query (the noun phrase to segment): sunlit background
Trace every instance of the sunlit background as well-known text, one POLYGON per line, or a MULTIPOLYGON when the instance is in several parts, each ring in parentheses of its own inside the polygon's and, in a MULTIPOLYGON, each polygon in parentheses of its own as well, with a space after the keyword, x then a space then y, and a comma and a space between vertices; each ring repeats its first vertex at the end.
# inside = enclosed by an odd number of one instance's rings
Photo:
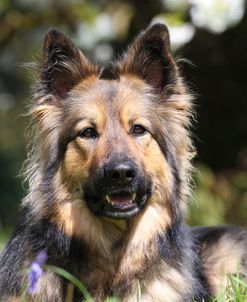
POLYGON ((176 56, 186 59, 182 66, 183 74, 196 95, 197 122, 194 123, 194 138, 198 153, 195 163, 197 168, 194 177, 194 190, 188 215, 188 221, 192 224, 209 225, 226 223, 247 224, 247 77, 247 23, 246 2, 242 0, 149 0, 145 1, 135 0, 131 1, 109 0, 102 1, 56 0, 0 0, 0 173, 0 249, 3 247, 16 221, 18 204, 25 193, 25 188, 22 184, 22 178, 17 176, 25 156, 25 106, 28 102, 32 80, 29 71, 19 66, 23 63, 32 61, 41 55, 42 41, 45 32, 50 28, 56 27, 68 34, 74 41, 92 60, 104 64, 117 57, 138 32, 153 23, 160 22, 167 24, 170 30, 172 48, 176 56))

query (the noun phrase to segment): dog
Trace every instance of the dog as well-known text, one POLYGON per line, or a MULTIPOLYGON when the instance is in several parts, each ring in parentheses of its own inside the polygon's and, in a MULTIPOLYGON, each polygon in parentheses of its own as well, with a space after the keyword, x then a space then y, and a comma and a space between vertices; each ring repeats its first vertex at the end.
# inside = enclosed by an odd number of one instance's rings
MULTIPOLYGON (((184 221, 190 190, 191 161, 195 152, 190 133, 190 125, 193 114, 192 97, 182 77, 178 66, 170 50, 169 34, 165 25, 155 24, 139 34, 120 59, 107 68, 103 68, 90 62, 68 37, 56 30, 49 30, 44 39, 43 58, 29 111, 31 124, 32 139, 25 175, 29 182, 29 190, 21 205, 17 226, 1 257, 0 264, 0 291, 1 301, 20 301, 21 293, 26 281, 26 269, 40 251, 46 251, 48 257, 47 264, 63 268, 81 280, 95 301, 103 301, 108 297, 115 296, 126 302, 137 301, 137 288, 139 283, 139 300, 145 302, 153 301, 157 302, 206 301, 223 290, 227 280, 227 274, 236 274, 239 268, 242 277, 247 280, 247 232, 243 228, 226 226, 189 228, 184 221)), ((30 296, 30 301, 65 302, 68 282, 59 275, 48 271, 39 279, 37 292, 30 296)), ((82 301, 82 295, 75 291, 73 301, 82 301)))

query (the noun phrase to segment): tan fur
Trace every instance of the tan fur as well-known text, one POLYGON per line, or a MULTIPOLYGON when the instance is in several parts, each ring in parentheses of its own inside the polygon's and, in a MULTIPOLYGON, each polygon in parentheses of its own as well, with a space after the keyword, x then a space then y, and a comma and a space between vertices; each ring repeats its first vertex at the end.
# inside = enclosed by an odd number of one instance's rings
POLYGON ((245 271, 241 264, 243 257, 246 253, 246 247, 244 242, 238 242, 228 235, 224 235, 218 242, 208 246, 204 245, 202 248, 202 265, 205 270, 207 277, 208 275, 210 285, 213 290, 213 294, 216 296, 223 292, 228 284, 228 276, 232 275, 236 275, 245 271))
POLYGON ((2 302, 21 302, 21 297, 16 297, 12 296, 14 297, 9 297, 5 299, 2 300, 2 302))
MULTIPOLYGON (((15 235, 1 260, 0 277, 4 285, 0 287, 4 302, 20 302, 19 297, 12 296, 26 281, 26 275, 19 281, 19 277, 41 249, 47 249, 49 264, 59 263, 82 281, 96 302, 101 302, 114 293, 124 302, 137 302, 138 287, 140 287, 140 302, 173 302, 192 301, 196 297, 201 301, 210 294, 218 294, 226 284, 226 274, 236 274, 239 260, 241 275, 247 278, 246 232, 239 233, 236 229, 220 228, 214 238, 212 230, 197 228, 190 232, 183 222, 190 190, 191 160, 195 153, 189 130, 192 118, 192 97, 185 85, 170 50, 168 31, 165 26, 155 25, 139 35, 122 58, 110 68, 110 79, 106 79, 107 71, 91 63, 65 35, 55 30, 50 31, 45 37, 43 63, 30 111, 31 120, 30 133, 31 140, 24 175, 29 184, 28 194, 22 204, 25 219, 20 228, 25 233, 15 235), (116 180, 108 171, 117 163, 133 165, 130 176, 116 180), (18 258, 19 274, 11 274, 11 266, 16 257, 16 249, 23 256, 18 258), (110 195, 118 202, 117 194, 122 198, 128 198, 127 203, 108 205, 110 195), (136 125, 141 125, 141 134, 132 132, 136 125), (94 135, 85 136, 85 129, 93 131, 94 135), (130 194, 138 196, 136 201, 130 200, 130 194)), ((70 286, 66 297, 64 285, 59 276, 46 271, 38 282, 38 292, 30 297, 30 301, 60 302, 72 299, 74 289, 70 286)))
POLYGON ((67 202, 60 206, 55 210, 54 221, 67 234, 71 236, 74 235, 80 238, 84 238, 86 241, 91 243, 89 247, 93 250, 101 251, 105 257, 110 258, 112 257, 112 247, 115 242, 121 238, 121 233, 119 229, 113 224, 105 223, 93 215, 91 213, 85 204, 79 199, 71 202, 67 202))
POLYGON ((53 273, 49 272, 46 272, 39 280, 38 284, 38 288, 42 289, 41 291, 40 289, 40 294, 36 295, 34 301, 47 301, 62 302, 62 293, 61 285, 59 281, 59 277, 53 273), (57 298, 57 297, 61 297, 61 298, 57 298))
MULTIPOLYGON (((121 126, 125 129, 126 133, 121 129, 119 123, 115 118, 112 121, 106 114, 108 109, 101 98, 108 94, 100 91, 99 84, 95 83, 97 89, 96 96, 89 95, 84 97, 82 101, 84 104, 82 113, 86 116, 88 121, 93 120, 97 123, 99 132, 103 133, 105 128, 109 128, 96 150, 93 145, 78 138, 69 144, 65 157, 64 162, 56 178, 56 183, 55 187, 59 188, 57 199, 67 201, 56 207, 53 217, 53 221, 57 224, 70 236, 74 235, 86 239, 92 249, 104 251, 104 255, 109 259, 113 258, 112 251, 112 246, 124 236, 126 237, 123 244, 123 252, 119 273, 125 275, 130 274, 130 270, 137 271, 142 265, 142 258, 146 258, 145 250, 149 250, 151 256, 156 249, 156 245, 149 249, 149 244, 150 240, 162 232, 171 223, 171 211, 168 199, 170 192, 171 172, 165 160, 164 162, 160 149, 155 141, 148 135, 135 141, 127 134, 130 128, 129 121, 140 122, 140 116, 143 123, 149 128, 149 120, 144 118, 148 111, 144 106, 140 94, 135 90, 128 87, 124 78, 123 83, 118 83, 118 92, 114 97, 113 101, 118 104, 119 112, 114 112, 114 116, 118 117, 121 122, 121 126), (69 194, 65 192, 71 188, 70 183, 77 184, 78 181, 83 182, 92 163, 101 165, 110 150, 109 141, 112 145, 115 139, 115 146, 124 147, 135 159, 135 161, 144 164, 144 168, 151 176, 155 180, 154 185, 154 193, 147 209, 135 218, 128 226, 127 233, 123 235, 113 223, 106 223, 90 213, 84 202, 79 199, 73 199, 66 197, 69 194), (117 136, 110 130, 114 128, 116 131, 117 136), (135 99, 135 106, 132 104, 135 99), (135 120, 137 115, 139 120, 135 120), (90 107, 86 102, 90 103, 90 107)), ((76 125, 77 131, 85 126, 89 122, 81 122, 76 125)), ((142 91, 148 90, 144 84, 136 80, 139 89, 142 84, 142 91)), ((79 84, 77 88, 76 95, 78 90, 84 84, 79 84)), ((74 110, 76 113, 80 112, 80 108, 74 110)), ((77 97, 73 94, 73 103, 77 97)), ((107 82, 103 84, 107 87, 107 82)))
MULTIPOLYGON (((112 109, 107 104, 103 98, 107 95, 108 82, 91 78, 89 86, 83 81, 77 85, 74 91, 70 94, 73 110, 76 114, 75 118, 86 117, 85 121, 77 123, 74 130, 79 133, 81 129, 90 126, 90 122, 94 121, 97 125, 99 133, 105 133, 96 149, 90 142, 85 142, 77 138, 68 145, 64 160, 54 180, 54 186, 59 189, 56 193, 56 197, 59 202, 54 208, 53 214, 48 214, 61 230, 68 235, 83 239, 90 244, 90 251, 95 254, 95 265, 108 267, 108 274, 96 269, 88 277, 87 286, 100 284, 111 281, 117 285, 123 280, 132 279, 144 267, 146 259, 155 259, 158 246, 151 240, 160 234, 171 224, 172 212, 169 197, 171 193, 171 172, 167 163, 164 159, 160 149, 156 142, 149 134, 134 141, 128 134, 131 123, 139 123, 151 128, 149 116, 154 109, 148 100, 151 93, 148 86, 137 78, 132 77, 131 85, 128 77, 123 77, 115 88, 117 93, 112 96, 112 101, 117 105, 113 112, 109 114, 112 109), (126 153, 131 153, 137 164, 138 162, 154 180, 154 192, 147 208, 126 225, 120 227, 116 224, 94 216, 79 197, 82 193, 73 189, 86 178, 90 167, 94 163, 95 168, 99 167, 111 151, 113 145, 116 152, 118 147, 120 152, 124 149, 126 153), (120 249, 114 249, 115 243, 121 243, 120 249), (118 269, 115 268, 118 262, 118 269)), ((144 289, 142 301, 179 301, 182 293, 185 289, 186 285, 182 275, 174 271, 181 290, 180 293, 173 289, 167 276, 160 279, 153 279, 150 286, 144 289), (160 290, 163 284, 164 290, 160 290)), ((166 130, 176 132, 175 136, 183 137, 185 142, 181 146, 181 161, 187 154, 187 146, 188 140, 182 127, 180 129, 167 118, 166 130)), ((44 119, 48 126, 51 121, 45 118, 50 115, 56 118, 53 111, 41 113, 37 107, 36 112, 40 112, 37 116, 40 122, 44 119)), ((167 117, 173 111, 178 111, 178 118, 181 108, 171 100, 171 108, 167 107, 167 117)), ((136 296, 136 281, 132 281, 133 299, 129 295, 124 301, 134 301, 136 296)), ((100 292, 93 297, 98 301, 103 301, 100 292)), ((53 135, 48 134, 47 139, 55 139, 55 128, 53 135)), ((42 124, 42 128, 47 135, 45 128, 42 124)), ((49 140, 44 144, 49 146, 49 140)), ((161 119, 157 117, 157 124, 161 119)), ((44 211, 38 208, 39 212, 44 211)), ((185 166, 186 171, 189 166, 185 166)))
MULTIPOLYGON (((113 66, 113 71, 116 75, 116 81, 101 79, 101 73, 98 67, 90 63, 85 57, 63 34, 53 31, 46 36, 44 44, 44 62, 39 85, 31 110, 35 139, 32 145, 26 175, 29 180, 30 190, 22 206, 30 205, 35 217, 44 217, 50 220, 63 234, 84 241, 90 255, 87 265, 91 268, 86 277, 80 276, 95 300, 103 301, 111 288, 117 288, 123 302, 136 301, 137 280, 141 287, 141 301, 181 301, 186 294, 191 294, 192 277, 189 265, 179 270, 161 259, 158 249, 157 238, 165 236, 177 217, 177 211, 184 211, 189 193, 189 174, 191 169, 192 145, 188 131, 191 106, 191 99, 179 75, 177 66, 170 52, 168 32, 164 29, 156 27, 149 34, 142 33, 129 48, 128 53, 113 66), (117 222, 93 215, 83 198, 84 183, 94 171, 99 171, 109 159, 113 153, 118 156, 128 155, 142 173, 149 176, 152 181, 151 195, 144 209, 130 219, 117 222), (66 145, 63 156, 57 160, 59 166, 52 178, 51 186, 52 196, 52 206, 46 206, 46 198, 41 189, 43 170, 62 143, 66 145), (160 69, 159 63, 166 60, 152 62, 152 58, 147 57, 147 52, 140 53, 145 43, 156 35, 169 66, 169 71, 174 74, 169 83, 163 84, 163 73, 167 70, 163 65, 160 69), (99 135, 97 141, 84 139, 79 134, 87 127, 95 127, 99 135), (148 131, 142 136, 131 135, 131 127, 136 124, 142 124, 148 131), (168 150, 163 150, 161 144, 166 140, 169 147, 169 151, 173 158, 169 158, 168 150), (65 52, 58 51, 54 60, 58 45, 61 45, 65 52), (156 136, 158 132, 162 139, 159 146, 156 136), (175 176, 175 168, 179 168, 179 175, 175 176), (172 194, 176 195, 176 205, 174 202, 172 194), (162 84, 162 91, 155 89, 162 84), (54 50, 50 57, 50 49, 54 50), (136 62, 141 65, 139 70, 136 62), (68 144, 63 142, 69 139, 68 144), (151 62, 153 66, 147 66, 151 62)), ((46 274, 39 283, 40 292, 37 297, 50 302, 59 302, 61 295, 59 286, 52 293, 52 285, 58 281, 52 274, 46 274)))
POLYGON ((188 285, 188 280, 185 279, 183 275, 176 270, 172 268, 167 268, 164 264, 164 269, 168 270, 165 274, 164 272, 163 275, 150 283, 148 285, 146 293, 142 296, 142 301, 149 302, 162 302, 175 301, 173 302, 181 301, 181 294, 182 296, 184 291, 185 293, 186 288, 188 285))

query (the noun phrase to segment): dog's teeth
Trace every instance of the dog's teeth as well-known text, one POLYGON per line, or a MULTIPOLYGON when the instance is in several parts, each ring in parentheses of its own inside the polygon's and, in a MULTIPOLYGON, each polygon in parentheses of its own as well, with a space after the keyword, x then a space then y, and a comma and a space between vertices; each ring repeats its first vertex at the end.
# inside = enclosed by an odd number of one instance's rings
POLYGON ((132 194, 132 201, 135 201, 136 197, 136 192, 132 194))
POLYGON ((106 196, 106 200, 110 205, 111 201, 110 196, 107 194, 106 196))

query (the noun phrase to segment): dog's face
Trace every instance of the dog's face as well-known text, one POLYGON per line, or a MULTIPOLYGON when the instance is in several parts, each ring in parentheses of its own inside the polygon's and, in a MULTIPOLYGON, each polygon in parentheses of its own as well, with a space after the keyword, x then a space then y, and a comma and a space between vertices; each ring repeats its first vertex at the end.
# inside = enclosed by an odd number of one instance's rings
POLYGON ((160 202, 169 207, 166 203, 180 177, 177 173, 179 160, 186 148, 186 138, 180 136, 184 129, 183 124, 187 124, 186 113, 188 106, 187 101, 174 98, 174 89, 181 89, 176 92, 177 96, 184 93, 178 74, 177 67, 170 53, 168 33, 164 26, 156 25, 141 34, 132 45, 125 56, 116 64, 111 67, 111 79, 104 78, 104 72, 90 63, 78 49, 63 34, 53 30, 46 35, 44 46, 44 66, 41 76, 39 101, 34 108, 33 113, 41 128, 46 141, 45 153, 49 159, 44 165, 47 174, 52 175, 50 178, 57 181, 70 195, 74 195, 87 205, 91 212, 96 215, 120 219, 132 217, 151 203, 160 202), (170 131, 177 132, 173 137, 174 142, 169 141, 170 131), (173 155, 175 148, 179 148, 180 155, 173 155), (173 123, 177 119, 176 123, 180 123, 179 127, 174 128, 173 123))
POLYGON ((70 179, 72 186, 81 186, 83 197, 88 206, 95 214, 108 216, 116 218, 127 218, 135 214, 144 207, 151 194, 153 185, 151 180, 156 174, 161 174, 164 167, 163 163, 165 159, 163 154, 152 134, 154 132, 152 120, 152 114, 154 107, 153 101, 148 99, 147 88, 139 79, 123 77, 118 81, 111 81, 96 79, 89 83, 85 81, 77 85, 71 92, 69 96, 70 101, 66 110, 66 116, 63 127, 65 132, 73 133, 72 139, 68 142, 62 164, 64 176, 70 179))

